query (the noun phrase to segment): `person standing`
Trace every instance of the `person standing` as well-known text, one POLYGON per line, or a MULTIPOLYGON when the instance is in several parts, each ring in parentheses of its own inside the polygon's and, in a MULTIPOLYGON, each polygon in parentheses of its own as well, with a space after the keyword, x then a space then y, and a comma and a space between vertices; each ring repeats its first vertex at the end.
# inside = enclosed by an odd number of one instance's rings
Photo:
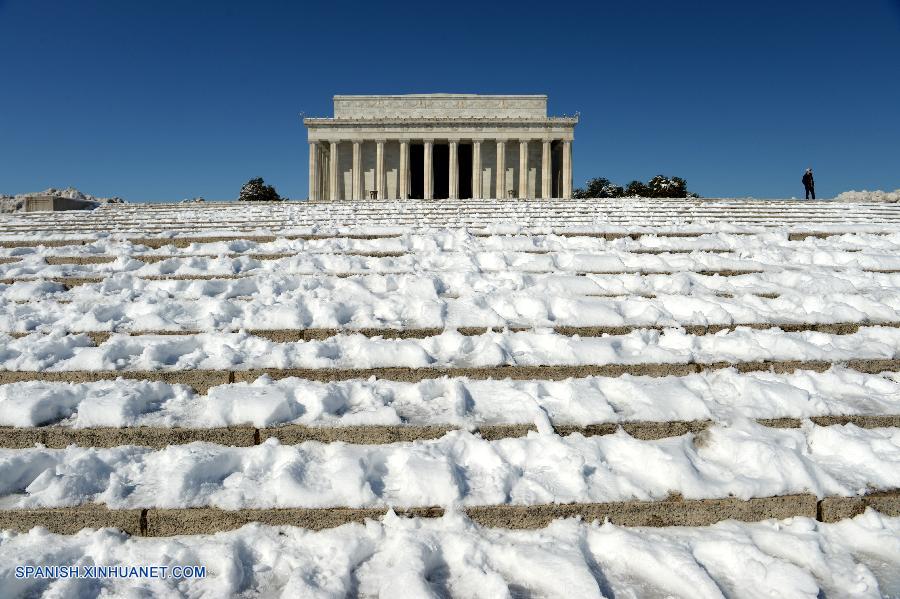
POLYGON ((811 168, 807 168, 802 178, 802 181, 805 188, 805 195, 806 199, 815 199, 815 194, 813 173, 811 168))

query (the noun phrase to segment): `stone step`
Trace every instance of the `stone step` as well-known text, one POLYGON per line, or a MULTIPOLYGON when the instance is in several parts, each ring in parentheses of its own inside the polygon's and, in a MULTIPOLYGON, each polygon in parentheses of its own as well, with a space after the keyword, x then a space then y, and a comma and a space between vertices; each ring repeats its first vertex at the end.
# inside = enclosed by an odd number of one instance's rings
MULTIPOLYGON (((844 335, 857 333, 861 327, 881 326, 895 328, 900 327, 900 322, 895 321, 873 322, 798 323, 757 322, 728 324, 676 324, 664 326, 649 325, 597 326, 556 326, 551 329, 554 333, 567 336, 600 337, 607 335, 627 335, 636 331, 649 330, 661 331, 673 328, 680 328, 690 335, 715 334, 724 331, 733 331, 740 327, 761 330, 777 328, 785 332, 798 332, 811 331, 829 334, 844 335)), ((333 336, 359 334, 368 337, 381 337, 387 339, 423 339, 439 335, 449 329, 465 336, 479 336, 487 331, 498 332, 527 332, 535 329, 527 326, 511 326, 507 327, 455 327, 451 329, 437 328, 321 328, 295 329, 245 329, 247 334, 280 343, 329 339, 333 336)), ((126 334, 132 337, 148 335, 185 336, 205 334, 209 331, 189 330, 138 331, 67 331, 71 335, 84 334, 90 337, 95 345, 102 344, 115 334, 126 334)), ((15 339, 25 337, 36 332, 6 332, 15 339)), ((230 329, 220 329, 215 332, 238 332, 230 329)))
MULTIPOLYGON (((257 445, 273 437, 283 444, 298 444, 310 441, 325 443, 337 442, 367 445, 439 439, 449 432, 462 430, 452 425, 367 425, 336 427, 317 427, 291 424, 271 427, 236 426, 213 428, 151 427, 108 427, 74 428, 55 425, 43 427, 0 427, 0 448, 23 449, 39 444, 52 448, 63 449, 69 446, 108 448, 129 445, 149 447, 156 449, 195 442, 207 442, 225 446, 246 447, 257 445)), ((701 432, 713 424, 710 420, 656 422, 636 421, 582 425, 556 424, 553 430, 560 435, 579 434, 585 436, 609 435, 621 430, 640 440, 654 440, 701 432)), ((894 415, 841 415, 813 416, 808 419, 819 426, 853 424, 861 428, 900 427, 900 414, 894 415)), ((537 430, 533 423, 482 425, 473 430, 486 440, 521 437, 537 430)), ((804 420, 794 418, 754 419, 761 425, 773 428, 799 428, 804 420)))
MULTIPOLYGON (((661 501, 633 501, 602 503, 544 504, 522 506, 494 505, 462 508, 468 517, 485 527, 511 529, 535 529, 545 527, 555 519, 579 517, 586 521, 607 521, 620 526, 703 526, 726 520, 735 520, 748 522, 795 517, 804 517, 824 522, 834 522, 857 515, 869 507, 889 516, 900 516, 900 491, 890 490, 854 497, 826 497, 818 500, 814 495, 803 494, 747 499, 728 498, 687 500, 677 496, 661 501)), ((148 509, 109 509, 99 503, 73 507, 0 510, 0 529, 27 532, 37 525, 57 534, 74 534, 85 528, 116 528, 132 536, 162 537, 196 534, 209 534, 236 529, 250 523, 278 526, 296 526, 311 530, 321 530, 355 522, 379 519, 389 508, 290 508, 225 510, 216 508, 148 509)), ((445 515, 442 507, 393 508, 400 517, 436 518, 445 515)))
POLYGON ((733 368, 740 372, 770 371, 777 373, 790 373, 799 370, 822 372, 836 365, 843 365, 859 372, 871 374, 900 371, 900 359, 857 359, 840 362, 792 360, 784 361, 767 361, 658 364, 654 363, 566 366, 508 366, 486 367, 424 368, 394 367, 346 369, 326 368, 261 368, 241 370, 168 370, 136 371, 119 370, 75 371, 58 371, 54 370, 28 371, 0 370, 0 384, 27 381, 73 382, 78 383, 111 380, 118 378, 157 381, 185 385, 205 395, 210 387, 237 382, 252 382, 265 374, 275 380, 294 377, 323 382, 375 378, 405 382, 413 382, 444 377, 466 377, 472 379, 559 380, 592 376, 617 377, 626 374, 634 376, 682 376, 703 371, 733 368))

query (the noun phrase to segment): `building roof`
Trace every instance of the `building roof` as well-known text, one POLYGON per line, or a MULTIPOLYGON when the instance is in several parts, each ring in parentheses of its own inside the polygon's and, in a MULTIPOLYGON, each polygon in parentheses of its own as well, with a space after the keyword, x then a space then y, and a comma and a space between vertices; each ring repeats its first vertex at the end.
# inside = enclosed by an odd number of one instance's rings
POLYGON ((469 119, 492 118, 515 119, 547 119, 547 95, 492 95, 435 93, 429 94, 384 95, 334 95, 334 120, 405 119, 469 119))

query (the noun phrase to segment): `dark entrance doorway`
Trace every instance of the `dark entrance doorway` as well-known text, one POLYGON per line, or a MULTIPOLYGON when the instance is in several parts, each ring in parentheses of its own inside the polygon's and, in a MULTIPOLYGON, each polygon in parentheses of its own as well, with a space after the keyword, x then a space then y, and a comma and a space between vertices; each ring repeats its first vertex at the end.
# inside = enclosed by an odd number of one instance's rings
POLYGON ((459 173, 458 190, 460 199, 469 199, 473 198, 472 187, 473 163, 472 144, 460 144, 458 147, 458 169, 459 173))
MULTIPOLYGON (((448 199, 450 178, 449 163, 449 144, 433 144, 432 156, 433 190, 432 198, 437 199, 448 199)), ((409 198, 414 199, 424 199, 424 145, 420 143, 411 143, 409 161, 410 177, 409 198)), ((458 144, 458 168, 459 172, 458 195, 459 199, 471 199, 473 195, 472 183, 473 169, 473 153, 471 144, 458 144)))
POLYGON ((445 199, 449 198, 449 144, 439 144, 435 143, 433 147, 433 160, 432 164, 433 170, 433 199, 445 199))
POLYGON ((420 143, 412 143, 410 146, 410 157, 409 161, 410 177, 410 184, 409 197, 413 199, 424 199, 424 146, 420 143))

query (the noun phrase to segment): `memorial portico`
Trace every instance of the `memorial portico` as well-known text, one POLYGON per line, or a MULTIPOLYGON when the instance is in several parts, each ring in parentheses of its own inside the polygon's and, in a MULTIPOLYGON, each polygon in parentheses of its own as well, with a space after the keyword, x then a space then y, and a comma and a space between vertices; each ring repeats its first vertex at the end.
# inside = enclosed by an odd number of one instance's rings
POLYGON ((577 117, 547 117, 547 95, 418 94, 381 96, 334 96, 334 118, 304 118, 309 144, 309 199, 323 201, 370 199, 565 198, 572 198, 572 144, 577 117))

